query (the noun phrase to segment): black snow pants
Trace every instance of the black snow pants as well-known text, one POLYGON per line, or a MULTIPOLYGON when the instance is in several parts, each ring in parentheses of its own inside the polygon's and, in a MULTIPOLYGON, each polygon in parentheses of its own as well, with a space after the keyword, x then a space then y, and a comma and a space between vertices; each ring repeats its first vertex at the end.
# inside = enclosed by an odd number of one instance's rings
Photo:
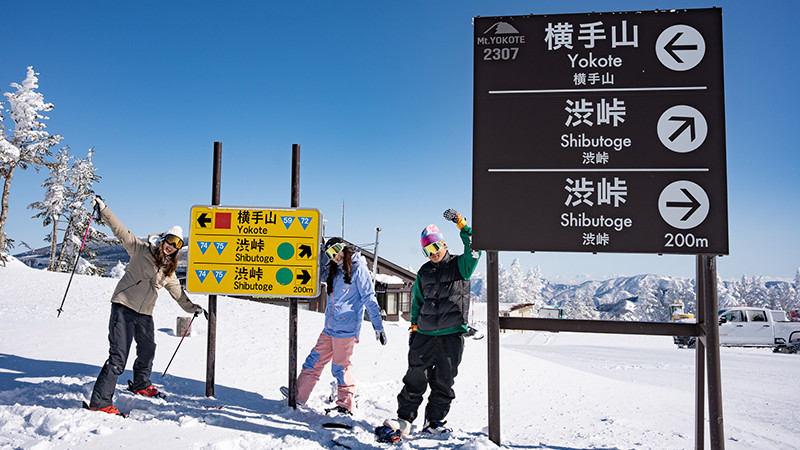
POLYGON ((408 358, 408 370, 403 379, 404 387, 398 395, 398 417, 411 422, 415 420, 428 384, 431 389, 425 411, 425 421, 443 420, 449 412, 451 402, 455 397, 455 393, 452 388, 462 357, 464 345, 464 337, 460 334, 434 336, 417 333, 409 349, 408 358))
POLYGON ((133 390, 137 391, 148 387, 152 384, 150 379, 156 346, 154 338, 154 324, 152 316, 138 313, 127 307, 116 303, 112 303, 109 325, 109 356, 102 368, 93 389, 90 406, 94 408, 103 408, 111 405, 118 377, 124 371, 132 341, 136 340, 136 359, 133 366, 133 390))

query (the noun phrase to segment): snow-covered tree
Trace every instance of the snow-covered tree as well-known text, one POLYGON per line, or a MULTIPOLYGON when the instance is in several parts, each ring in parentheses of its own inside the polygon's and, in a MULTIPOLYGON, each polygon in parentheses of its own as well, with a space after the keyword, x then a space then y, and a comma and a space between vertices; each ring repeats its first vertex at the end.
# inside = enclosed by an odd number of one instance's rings
POLYGON ((50 155, 50 149, 63 139, 60 135, 51 135, 45 130, 46 126, 42 121, 49 118, 40 113, 52 110, 54 105, 45 102, 42 94, 37 92, 38 86, 37 74, 30 65, 27 69, 27 75, 22 84, 11 83, 11 87, 15 88, 17 92, 7 92, 2 94, 7 98, 8 107, 4 110, 13 122, 13 132, 4 129, 0 146, 0 152, 3 156, 0 162, 0 176, 3 180, 3 189, 0 201, 0 253, 5 252, 9 242, 4 230, 8 215, 8 201, 10 193, 10 188, 16 168, 24 170, 31 166, 37 170, 44 164, 46 156, 50 155))
POLYGON ((11 163, 19 158, 19 149, 8 141, 9 138, 6 135, 3 122, 4 118, 3 111, 4 111, 3 102, 0 102, 0 167, 11 163))
MULTIPOLYGON (((108 235, 90 226, 91 212, 85 207, 89 198, 94 194, 93 184, 100 179, 93 164, 94 148, 90 148, 86 158, 80 158, 75 161, 70 168, 68 206, 70 218, 56 265, 58 271, 71 266, 71 262, 76 260, 83 244, 83 250, 89 259, 95 258, 97 252, 93 249, 98 243, 108 242, 108 235)), ((86 274, 103 274, 103 269, 99 266, 87 269, 86 274)))
POLYGON ((50 176, 41 184, 45 188, 45 200, 30 204, 27 208, 41 211, 32 217, 37 218, 43 218, 43 226, 53 225, 45 240, 51 243, 48 270, 53 271, 55 266, 55 258, 58 240, 58 227, 60 219, 68 204, 70 173, 70 164, 69 147, 64 147, 58 151, 55 161, 47 164, 50 169, 50 176))
POLYGON ((718 305, 719 309, 730 308, 728 307, 738 306, 738 301, 736 298, 736 293, 732 286, 722 280, 718 274, 717 279, 717 289, 718 305))
POLYGON ((117 261, 119 262, 108 272, 108 276, 112 278, 120 279, 124 275, 127 265, 122 263, 121 261, 117 261))
POLYGON ((499 295, 501 303, 523 304, 527 303, 531 303, 531 296, 526 288, 524 272, 518 258, 515 258, 508 270, 501 269, 501 275, 499 281, 499 295))
POLYGON ((544 302, 542 296, 542 292, 545 287, 541 278, 540 268, 538 265, 528 270, 524 282, 524 287, 528 292, 532 302, 537 304, 537 308, 543 306, 544 302))
POLYGON ((734 284, 734 290, 740 306, 763 307, 771 308, 771 303, 762 276, 754 276, 750 278, 746 276, 742 276, 741 280, 734 284))

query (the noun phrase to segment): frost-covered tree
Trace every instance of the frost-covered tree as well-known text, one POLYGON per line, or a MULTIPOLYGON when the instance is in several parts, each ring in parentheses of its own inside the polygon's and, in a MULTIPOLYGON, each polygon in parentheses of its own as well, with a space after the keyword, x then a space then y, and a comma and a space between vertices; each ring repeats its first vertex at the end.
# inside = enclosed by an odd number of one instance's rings
POLYGON ((109 271, 108 276, 112 278, 119 279, 124 275, 127 265, 122 263, 121 261, 117 261, 119 262, 109 271))
POLYGON ((68 204, 70 173, 70 164, 69 147, 64 147, 58 151, 54 162, 46 163, 50 170, 50 176, 41 184, 45 188, 45 200, 29 204, 28 209, 40 210, 33 218, 43 218, 43 226, 53 225, 45 240, 51 243, 48 270, 53 271, 55 266, 56 254, 58 239, 58 226, 61 218, 68 204))
POLYGON ((3 167, 19 158, 19 149, 8 141, 9 137, 5 133, 4 125, 3 102, 0 102, 0 167, 3 167))
POLYGON ((717 289, 718 305, 719 309, 723 309, 739 305, 736 295, 735 289, 730 284, 723 281, 719 275, 717 277, 717 289))
POLYGON ((770 308, 780 310, 787 311, 797 307, 796 305, 797 301, 797 292, 795 288, 791 283, 783 282, 779 282, 768 288, 768 293, 771 305, 770 308))
MULTIPOLYGON (((89 258, 95 258, 97 251, 92 249, 99 243, 108 242, 108 235, 90 226, 91 212, 84 205, 88 204, 88 199, 94 194, 93 185, 101 178, 96 173, 96 169, 93 164, 94 148, 90 148, 86 158, 78 158, 72 165, 70 169, 68 196, 68 209, 70 217, 56 265, 58 270, 63 270, 71 265, 78 257, 83 243, 83 250, 89 258)), ((103 274, 103 269, 99 266, 91 266, 83 273, 94 274, 103 274)))
POLYGON ((734 288, 735 294, 739 302, 739 305, 755 307, 763 307, 770 308, 772 303, 769 298, 765 284, 762 276, 754 276, 750 278, 743 275, 740 282, 734 284, 734 288))
POLYGON ((35 90, 39 88, 37 74, 30 65, 27 69, 27 75, 22 84, 10 83, 17 91, 3 93, 7 100, 8 107, 3 110, 13 122, 13 131, 4 129, 0 144, 2 156, 0 163, 0 176, 3 180, 3 189, 0 201, 0 253, 5 252, 9 242, 4 230, 8 215, 8 203, 11 183, 17 168, 24 170, 31 166, 37 170, 44 164, 46 156, 50 155, 50 149, 59 143, 62 138, 60 135, 51 135, 45 130, 46 126, 42 121, 49 118, 40 113, 53 110, 53 104, 45 102, 42 94, 35 90))
POLYGON ((542 292, 544 288, 544 284, 541 278, 540 268, 538 265, 533 268, 528 270, 524 282, 524 287, 529 293, 531 301, 536 304, 538 309, 545 304, 542 297, 542 292))
POLYGON ((502 270, 502 276, 500 277, 499 288, 500 292, 499 294, 501 303, 523 304, 531 303, 532 298, 525 283, 526 279, 523 269, 517 257, 512 262, 509 270, 502 270))

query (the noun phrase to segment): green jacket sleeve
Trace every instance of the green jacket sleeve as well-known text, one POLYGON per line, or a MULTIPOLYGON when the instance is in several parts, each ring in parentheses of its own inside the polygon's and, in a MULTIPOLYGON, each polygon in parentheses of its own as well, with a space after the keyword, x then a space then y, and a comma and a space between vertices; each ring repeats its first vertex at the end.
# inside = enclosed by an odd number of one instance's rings
POLYGON ((414 284, 413 291, 413 298, 411 306, 411 315, 410 319, 412 324, 416 324, 419 312, 421 307, 424 302, 424 298, 422 294, 421 289, 419 285, 419 280, 417 279, 414 284))
POLYGON ((464 250, 463 254, 459 255, 457 261, 461 276, 466 280, 470 279, 476 268, 481 255, 481 251, 473 251, 471 248, 471 241, 472 231, 470 226, 466 225, 460 230, 460 236, 464 246, 464 250))

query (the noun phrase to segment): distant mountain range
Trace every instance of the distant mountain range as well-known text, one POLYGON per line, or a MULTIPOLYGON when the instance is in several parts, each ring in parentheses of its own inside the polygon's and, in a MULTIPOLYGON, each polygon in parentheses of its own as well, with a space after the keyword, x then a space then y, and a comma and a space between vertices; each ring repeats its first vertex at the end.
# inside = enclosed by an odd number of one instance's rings
MULTIPOLYGON (((694 278, 660 276, 651 274, 621 277, 604 280, 589 280, 575 284, 552 282, 538 275, 538 270, 524 270, 516 259, 508 268, 500 267, 500 301, 506 308, 516 304, 533 304, 535 310, 547 305, 563 307, 568 318, 606 320, 649 321, 665 321, 669 319, 669 305, 676 301, 682 301, 688 313, 695 313, 695 282, 694 278)), ((718 280, 718 301, 720 308, 740 305, 757 306, 785 310, 800 308, 800 269, 793 282, 779 281, 764 281, 759 276, 733 281, 718 280)), ((98 253, 97 257, 89 262, 103 267, 108 275, 120 263, 127 264, 129 257, 120 244, 103 244, 95 249, 98 253)), ((47 267, 49 260, 49 247, 13 255, 31 267, 43 269, 47 267)), ((472 291, 479 301, 486 302, 486 280, 484 274, 475 274, 472 279, 472 291)), ((188 244, 179 251, 178 277, 185 277, 188 261, 188 244)))
MULTIPOLYGON (((509 269, 500 268, 500 302, 508 305, 529 303, 537 310, 543 306, 561 306, 567 314, 567 318, 601 320, 646 321, 669 321, 669 304, 679 301, 684 304, 686 312, 695 313, 695 279, 683 277, 670 277, 648 274, 621 277, 605 280, 592 280, 574 284, 554 283, 529 272, 523 275, 516 260, 509 269)), ((800 270, 794 282, 778 281, 763 281, 762 277, 743 278, 735 281, 725 281, 718 279, 718 304, 720 308, 735 306, 758 306, 786 311, 800 307, 800 270)), ((486 275, 477 275, 472 278, 472 291, 479 301, 486 302, 486 275)))
MULTIPOLYGON (((100 243, 91 249, 97 252, 97 256, 93 259, 86 261, 91 264, 103 267, 106 277, 120 263, 127 264, 130 258, 128 254, 121 244, 107 243, 100 243)), ((43 247, 41 248, 13 255, 16 258, 31 267, 39 269, 46 269, 49 264, 49 256, 50 247, 43 247)), ((179 251, 178 256, 179 263, 177 272, 179 276, 186 273, 186 269, 188 265, 188 245, 184 245, 179 251)), ((140 237, 141 240, 146 240, 146 237, 140 237)), ((85 259, 85 254, 82 254, 82 260, 85 259)), ((188 237, 183 240, 188 243, 188 237)), ((71 268, 74 261, 70 264, 71 268)))

